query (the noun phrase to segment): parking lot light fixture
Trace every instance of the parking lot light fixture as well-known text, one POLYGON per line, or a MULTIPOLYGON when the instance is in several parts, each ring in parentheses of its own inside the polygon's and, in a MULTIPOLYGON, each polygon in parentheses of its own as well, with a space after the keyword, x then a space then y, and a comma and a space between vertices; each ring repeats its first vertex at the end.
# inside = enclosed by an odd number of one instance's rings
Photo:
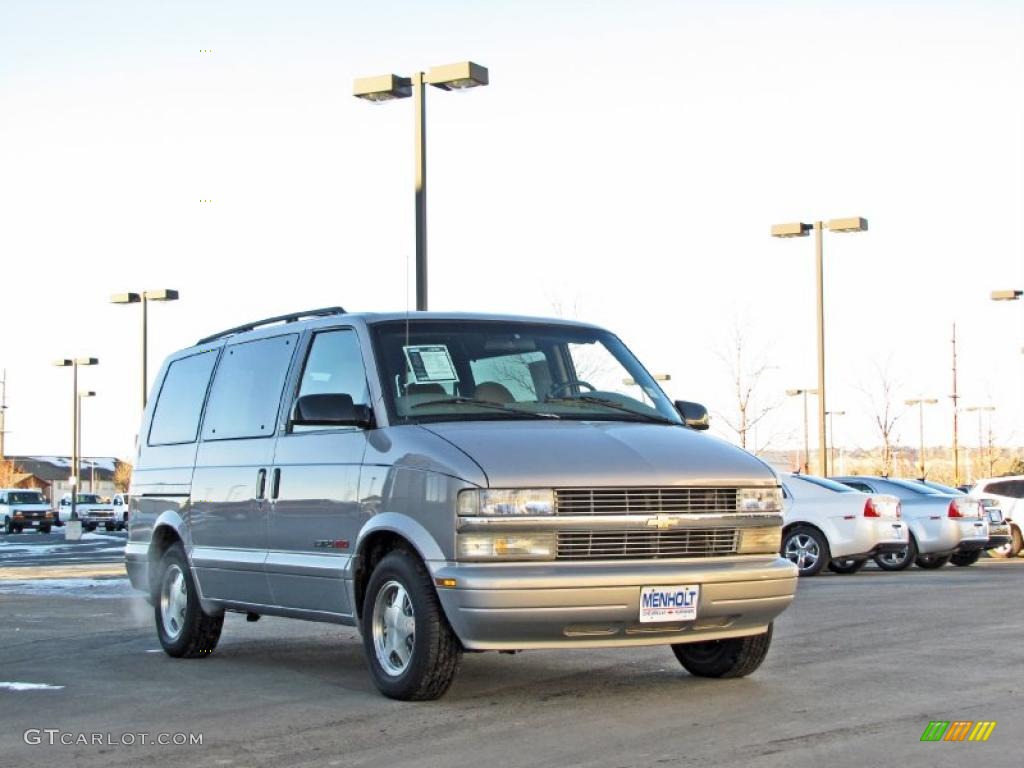
POLYGON ((426 187, 425 85, 429 84, 441 90, 458 91, 489 84, 488 68, 470 61, 431 67, 427 72, 417 71, 409 77, 391 74, 355 79, 352 93, 357 98, 378 103, 412 96, 414 104, 414 178, 415 251, 416 255, 416 309, 421 312, 428 309, 426 187))
POLYGON ((1005 290, 995 290, 991 292, 991 300, 996 301, 1012 301, 1021 299, 1024 294, 1024 290, 1010 289, 1005 290))
POLYGON ((388 74, 370 77, 360 78, 354 81, 353 96, 374 103, 381 103, 392 100, 410 97, 412 93, 412 86, 410 78, 403 77, 393 74, 388 74))
POLYGON ((808 405, 807 396, 810 394, 818 394, 818 389, 797 388, 785 390, 788 397, 803 396, 804 424, 804 445, 803 474, 809 474, 809 438, 808 415, 808 405))
POLYGON ((71 359, 64 358, 54 361, 54 365, 58 367, 68 367, 72 368, 73 400, 71 470, 71 507, 70 520, 77 520, 77 496, 79 485, 79 418, 80 396, 78 385, 78 367, 83 366, 91 366, 98 365, 98 359, 93 357, 80 357, 71 359))
POLYGON ((815 235, 815 263, 817 296, 816 300, 818 379, 818 422, 820 475, 827 477, 829 473, 826 434, 825 344, 824 315, 823 264, 823 230, 827 228, 833 232, 858 232, 868 230, 868 221, 862 217, 849 217, 824 221, 818 220, 811 224, 798 223, 776 224, 771 227, 771 236, 780 238, 804 236, 812 229, 815 235))
POLYGON ((917 398, 904 401, 907 406, 918 406, 919 412, 919 480, 924 481, 926 477, 924 435, 923 427, 924 419, 924 405, 933 405, 938 403, 938 399, 934 398, 917 398))
POLYGON ((120 304, 127 304, 142 303, 142 391, 141 402, 144 411, 147 402, 148 388, 148 302, 157 301, 165 302, 178 300, 180 296, 178 291, 174 289, 156 289, 154 290, 147 290, 140 293, 131 292, 111 295, 111 303, 120 304))

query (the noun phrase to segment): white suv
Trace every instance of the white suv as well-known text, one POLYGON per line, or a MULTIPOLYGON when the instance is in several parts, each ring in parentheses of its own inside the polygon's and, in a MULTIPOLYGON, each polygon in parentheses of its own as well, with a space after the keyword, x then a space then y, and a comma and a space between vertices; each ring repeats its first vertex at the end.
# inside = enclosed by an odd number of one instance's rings
POLYGON ((1016 557, 1024 547, 1024 538, 1021 531, 1021 522, 1024 518, 1024 474, 979 480, 970 491, 970 495, 977 498, 989 498, 997 500, 1004 518, 1010 525, 1011 543, 992 550, 989 553, 998 557, 1016 557))

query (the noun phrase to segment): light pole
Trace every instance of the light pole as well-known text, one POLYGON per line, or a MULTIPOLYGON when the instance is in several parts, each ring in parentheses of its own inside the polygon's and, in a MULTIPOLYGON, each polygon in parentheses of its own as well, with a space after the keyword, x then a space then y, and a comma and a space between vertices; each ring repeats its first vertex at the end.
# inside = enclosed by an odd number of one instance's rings
POLYGON ((179 291, 172 289, 147 290, 140 293, 131 292, 111 295, 111 302, 117 304, 125 304, 142 303, 142 370, 141 374, 142 390, 142 405, 143 411, 147 403, 148 385, 148 302, 153 301, 175 301, 179 299, 179 291))
POLYGON ((72 359, 58 359, 53 364, 58 367, 71 367, 73 372, 73 401, 72 438, 71 495, 71 520, 77 520, 77 497, 79 485, 79 456, 78 452, 79 444, 79 407, 78 370, 79 366, 93 366, 98 364, 98 359, 91 357, 81 357, 72 359))
POLYGON ((5 419, 7 407, 6 404, 6 368, 3 372, 3 377, 0 381, 0 462, 5 461, 5 446, 6 424, 5 419))
POLYGON ((377 103, 412 96, 414 101, 415 179, 414 207, 415 215, 416 283, 416 307, 418 311, 426 311, 428 303, 427 278, 426 191, 425 85, 429 84, 442 90, 462 90, 478 86, 487 86, 489 81, 487 68, 472 62, 468 61, 430 68, 426 73, 418 71, 407 77, 391 74, 355 79, 353 89, 353 96, 377 103))
POLYGON ((990 405, 986 406, 971 406, 963 408, 964 412, 977 412, 978 416, 978 459, 979 469, 981 466, 981 458, 983 446, 982 412, 995 412, 995 406, 990 405))
POLYGON ((815 252, 817 299, 816 303, 817 311, 818 400, 819 458, 822 477, 828 476, 828 458, 827 454, 825 414, 826 410, 825 383, 825 342, 824 319, 823 258, 823 230, 826 228, 833 232, 853 232, 866 231, 868 227, 867 220, 861 217, 850 217, 806 224, 801 222, 773 225, 770 232, 773 237, 785 238, 807 236, 812 229, 815 234, 815 252))
POLYGON ((919 409, 919 470, 920 472, 919 479, 923 481, 926 477, 924 447, 924 433, 923 429, 924 417, 924 404, 930 405, 939 403, 936 398, 918 398, 905 400, 906 405, 911 407, 917 405, 919 409))
MULTIPOLYGON (((82 435, 82 412, 83 406, 82 402, 84 398, 96 397, 96 391, 89 391, 83 390, 78 392, 78 405, 76 415, 77 419, 76 438, 76 454, 79 458, 80 463, 83 460, 81 447, 82 435)), ((89 491, 93 492, 93 484, 91 478, 89 491)), ((80 481, 79 486, 83 485, 80 481)))
POLYGON ((830 454, 830 466, 834 471, 836 462, 835 453, 834 424, 834 416, 845 416, 847 412, 843 411, 827 411, 826 414, 828 416, 829 424, 829 443, 831 451, 830 454))
POLYGON ((803 396, 804 426, 804 450, 803 473, 809 475, 809 438, 808 415, 808 405, 807 396, 810 394, 819 394, 817 389, 805 389, 787 389, 785 393, 789 396, 803 396))

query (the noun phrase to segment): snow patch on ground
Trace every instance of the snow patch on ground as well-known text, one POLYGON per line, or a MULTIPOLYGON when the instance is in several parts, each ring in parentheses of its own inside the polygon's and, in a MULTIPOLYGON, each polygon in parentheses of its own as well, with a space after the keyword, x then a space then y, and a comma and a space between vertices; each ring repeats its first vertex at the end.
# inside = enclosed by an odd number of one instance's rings
POLYGON ((128 578, 99 579, 87 578, 48 579, 0 581, 0 594, 17 594, 39 596, 60 596, 92 599, 103 598, 121 598, 134 596, 128 578))
POLYGON ((0 689, 5 689, 13 691, 44 690, 62 690, 65 686, 56 686, 47 684, 16 682, 0 682, 0 689))

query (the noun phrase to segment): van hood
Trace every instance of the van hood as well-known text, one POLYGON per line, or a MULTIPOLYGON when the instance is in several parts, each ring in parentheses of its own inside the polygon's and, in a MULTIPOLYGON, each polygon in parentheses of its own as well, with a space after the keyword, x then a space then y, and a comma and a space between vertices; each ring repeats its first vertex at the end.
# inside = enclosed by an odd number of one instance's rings
POLYGON ((774 472, 761 460, 720 439, 679 426, 627 422, 591 421, 539 421, 535 422, 444 422, 421 425, 464 451, 483 469, 490 487, 754 486, 776 486, 778 482, 774 472))

